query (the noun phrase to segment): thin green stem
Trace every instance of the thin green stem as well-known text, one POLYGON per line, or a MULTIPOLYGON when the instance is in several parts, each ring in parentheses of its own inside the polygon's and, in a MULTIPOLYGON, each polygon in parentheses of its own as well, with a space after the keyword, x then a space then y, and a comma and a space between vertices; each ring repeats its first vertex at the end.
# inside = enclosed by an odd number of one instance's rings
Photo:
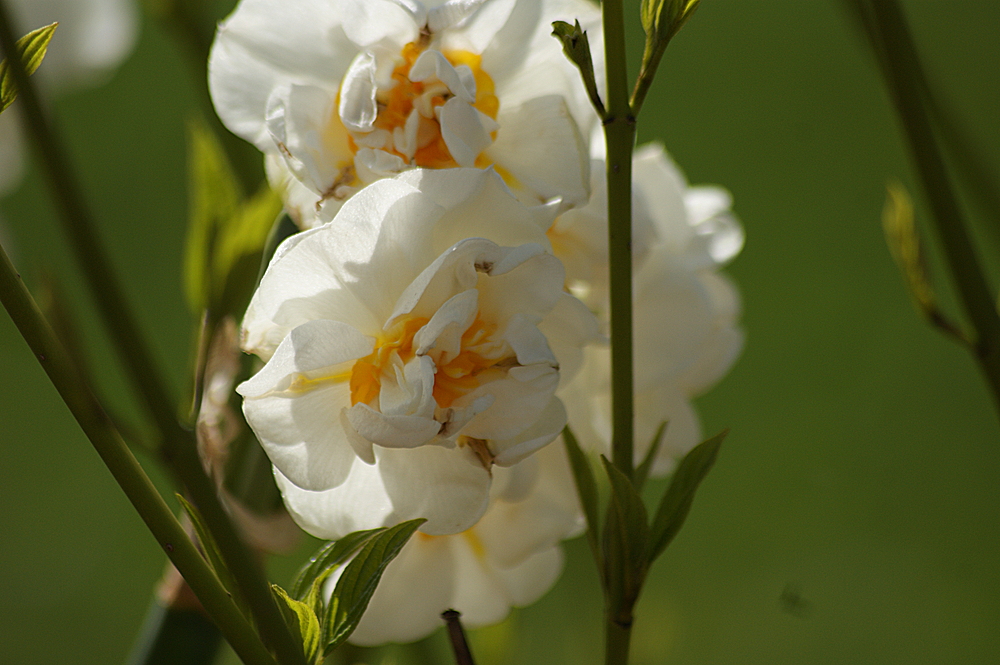
POLYGON ((605 122, 609 247, 612 399, 612 462, 630 479, 633 468, 633 405, 631 211, 631 163, 635 134, 635 122, 629 102, 623 13, 621 0, 607 0, 602 4, 608 93, 607 116, 605 122))
POLYGON ((631 617, 626 621, 617 620, 614 615, 609 612, 606 622, 606 638, 605 665, 626 665, 629 661, 631 630, 631 617))
POLYGON ((246 663, 257 665, 275 665, 275 663, 202 556, 195 547, 176 518, 144 472, 88 386, 86 380, 47 323, 4 251, 0 247, 0 300, 78 423, 131 503, 173 563, 184 577, 234 649, 246 663))
POLYGON ((25 123, 39 162, 51 185, 51 192, 60 220, 104 322, 108 329, 127 372, 153 419, 161 431, 166 432, 177 426, 165 382, 158 370, 115 276, 103 247, 97 238, 92 217, 84 202, 80 188, 69 167, 67 158, 30 79, 25 74, 19 55, 14 47, 15 42, 6 2, 0 0, 0 43, 10 62, 10 69, 18 88, 21 117, 25 123))
POLYGON ((59 142, 20 59, 5 2, 0 0, 0 42, 7 56, 18 90, 24 118, 38 158, 49 180, 59 215, 100 313, 128 375, 161 434, 163 442, 162 457, 186 487, 213 533, 226 564, 240 585, 264 641, 285 665, 305 665, 301 647, 289 631, 271 594, 270 588, 260 566, 238 535, 218 497, 214 483, 206 475, 199 458, 193 433, 181 427, 175 417, 164 379, 159 373, 94 230, 95 226, 59 142))
POLYGON ((976 358, 992 390, 1000 410, 1000 320, 992 292, 987 282, 967 229, 934 134, 933 127, 925 103, 923 91, 929 89, 901 8, 896 0, 872 0, 867 11, 862 5, 858 13, 870 19, 873 47, 904 130, 923 190, 931 209, 935 228, 944 251, 945 258, 965 312, 975 331, 974 344, 976 358))

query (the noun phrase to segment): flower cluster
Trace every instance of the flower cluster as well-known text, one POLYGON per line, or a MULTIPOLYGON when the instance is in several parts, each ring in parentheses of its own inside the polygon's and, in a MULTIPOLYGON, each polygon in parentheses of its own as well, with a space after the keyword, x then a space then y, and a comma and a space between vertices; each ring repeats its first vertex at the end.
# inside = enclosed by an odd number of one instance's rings
MULTIPOLYGON (((277 6, 264 0, 243 0, 219 29, 209 65, 212 97, 225 125, 262 149, 270 182, 302 231, 282 243, 264 274, 242 323, 241 346, 266 364, 237 390, 244 398, 244 414, 270 458, 287 508, 301 528, 325 540, 418 517, 427 520, 387 571, 351 641, 361 644, 415 640, 435 629, 441 610, 456 608, 472 626, 498 622, 513 607, 533 602, 554 583, 563 563, 559 542, 580 532, 582 521, 565 453, 555 441, 568 423, 592 450, 606 450, 608 434, 607 263, 603 166, 587 142, 598 123, 576 70, 550 35, 553 20, 576 20, 591 31, 595 55, 601 53, 599 11, 586 0, 290 0, 277 6)), ((635 155, 636 400, 639 442, 646 443, 661 420, 670 420, 670 434, 654 472, 668 473, 672 459, 697 443, 699 425, 688 401, 724 375, 741 348, 738 296, 717 269, 741 250, 742 234, 723 189, 690 188, 659 146, 635 155)))

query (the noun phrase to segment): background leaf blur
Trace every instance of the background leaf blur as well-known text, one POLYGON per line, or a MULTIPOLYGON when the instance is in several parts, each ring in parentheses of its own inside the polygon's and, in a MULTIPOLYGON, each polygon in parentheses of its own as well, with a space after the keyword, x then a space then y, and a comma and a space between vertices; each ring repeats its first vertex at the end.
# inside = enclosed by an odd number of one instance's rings
MULTIPOLYGON (((1000 432, 990 399, 970 357, 917 316, 882 236, 880 217, 887 178, 897 177, 917 196, 896 124, 867 49, 836 2, 713 0, 705 3, 671 43, 643 107, 639 141, 661 138, 693 183, 720 183, 732 191, 748 244, 729 270, 744 295, 747 348, 728 378, 698 402, 706 433, 731 427, 724 453, 701 487, 684 529, 652 570, 636 611, 633 662, 705 664, 984 663, 1000 650, 995 624, 1000 613, 1000 432), (789 612, 789 588, 810 612, 789 612)), ((135 637, 164 558, 85 441, 8 319, 0 316, 0 451, 0 522, 5 526, 0 556, 0 663, 53 663, 50 626, 58 621, 61 644, 73 645, 77 664, 121 662, 135 637)), ((187 216, 185 131, 199 98, 184 56, 161 28, 147 21, 137 50, 106 87, 61 98, 52 105, 126 290, 178 395, 184 384, 192 321, 184 300, 180 270, 187 216)), ((1000 171, 1000 45, 995 36, 1000 6, 984 1, 910 2, 905 5, 919 49, 940 95, 951 103, 995 171, 1000 171)), ((500 626, 471 634, 479 663, 596 663, 602 650, 600 590, 584 539, 569 544, 567 570, 552 593, 500 626)), ((92 353, 88 360, 110 404, 127 418, 134 408, 96 324, 36 170, 19 190, 0 202, 0 216, 22 274, 35 287, 43 266, 50 267, 66 289, 92 353)), ((955 311, 926 228, 925 204, 916 197, 916 215, 945 311, 955 311)), ((636 1, 626 6, 633 69, 638 67, 643 40, 636 1)), ((284 587, 316 542, 293 557, 274 561, 274 580, 284 587)), ((979 228, 993 284, 1000 275, 1000 248, 979 228)), ((663 494, 664 481, 648 482, 647 500, 663 494)))

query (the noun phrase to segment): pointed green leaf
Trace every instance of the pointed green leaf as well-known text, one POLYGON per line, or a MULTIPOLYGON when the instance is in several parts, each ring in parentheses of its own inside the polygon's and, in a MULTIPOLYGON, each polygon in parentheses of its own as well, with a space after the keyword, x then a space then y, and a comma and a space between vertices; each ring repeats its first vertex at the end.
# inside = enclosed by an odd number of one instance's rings
POLYGON ((620 597, 633 602, 637 597, 648 568, 646 555, 649 532, 646 510, 641 498, 629 478, 602 455, 601 459, 610 482, 611 490, 611 501, 606 529, 606 563, 605 570, 611 585, 619 574, 621 589, 610 588, 613 598, 620 597))
POLYGON ((695 447, 680 462, 662 499, 652 524, 648 559, 651 563, 662 553, 680 530, 689 512, 699 485, 714 464, 720 447, 729 431, 725 430, 695 447))
MULTIPOLYGON (((16 44, 24 70, 29 76, 37 70, 43 59, 58 23, 54 23, 37 29, 17 40, 16 44)), ((6 110, 13 102, 18 94, 14 76, 9 70, 9 61, 5 58, 0 64, 0 112, 6 110)))
POLYGON ((328 654, 348 638, 359 622, 386 567, 395 558, 412 535, 426 519, 415 519, 397 525, 381 532, 369 539, 343 572, 337 583, 329 602, 327 618, 324 654, 328 654))
POLYGON ((189 207, 189 226, 184 261, 184 277, 185 295, 192 310, 199 314, 210 305, 214 279, 213 260, 218 247, 218 236, 226 221, 235 215, 242 197, 239 185, 222 147, 210 129, 202 123, 192 122, 189 126, 188 185, 189 207))
POLYGON ((300 637, 307 662, 311 664, 318 662, 321 636, 320 625, 317 615, 308 604, 291 598, 280 586, 272 584, 271 589, 274 597, 292 634, 300 637))
POLYGON ((192 310, 199 314, 206 309, 217 319, 226 314, 242 315, 258 280, 260 263, 270 235, 282 208, 280 197, 265 184, 250 198, 244 199, 239 182, 217 137, 204 124, 192 123, 189 129, 189 228, 184 264, 185 295, 192 310))
POLYGON ((290 588, 292 597, 302 600, 316 579, 329 570, 343 563, 375 535, 387 529, 384 528, 353 532, 337 540, 325 543, 297 573, 290 588))
POLYGON ((587 524, 587 538, 599 570, 603 568, 599 541, 600 528, 599 515, 599 497, 596 481, 589 460, 580 447, 576 438, 568 426, 563 429, 563 439, 574 477, 578 496, 587 524))
POLYGON ((641 492, 651 470, 662 443, 664 433, 669 421, 663 421, 656 431, 645 456, 642 462, 636 469, 634 475, 634 484, 638 492, 641 492))
POLYGON ((884 234, 891 253, 902 273, 910 294, 921 313, 929 322, 965 345, 970 345, 969 341, 962 329, 947 317, 941 309, 929 275, 925 256, 920 237, 915 225, 912 201, 906 189, 899 182, 890 182, 887 186, 887 198, 882 216, 884 234))
POLYGON ((588 95, 599 116, 603 118, 606 114, 604 106, 599 94, 595 77, 591 52, 586 31, 582 30, 578 20, 572 25, 562 21, 556 21, 552 23, 553 29, 552 35, 561 41, 565 55, 580 71, 588 95))
POLYGON ((201 550, 222 584, 230 593, 242 609, 247 609, 239 594, 239 588, 227 567, 218 548, 213 536, 204 521, 199 510, 182 495, 175 494, 183 509, 191 521, 197 535, 201 550))

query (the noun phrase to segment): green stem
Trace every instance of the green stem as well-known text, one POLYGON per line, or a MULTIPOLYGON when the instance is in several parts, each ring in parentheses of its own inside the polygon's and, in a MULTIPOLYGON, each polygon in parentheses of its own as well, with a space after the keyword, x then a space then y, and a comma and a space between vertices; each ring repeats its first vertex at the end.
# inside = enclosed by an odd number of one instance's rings
POLYGON ((138 513, 173 563, 182 574, 235 650, 247 664, 275 665, 273 658, 268 654, 254 632, 142 469, 89 388, 86 381, 45 320, 5 252, 0 247, 0 300, 78 423, 138 513))
POLYGON ((25 119, 36 153, 49 180, 61 220, 98 308, 131 381, 159 430, 163 441, 162 457, 188 490, 216 539, 225 562, 240 585, 265 644, 274 650, 284 665, 305 665, 305 659, 301 647, 288 629, 258 563, 241 540, 220 502, 213 482, 206 476, 198 455, 193 433, 181 427, 175 417, 163 378, 158 372, 94 230, 95 226, 57 138, 40 103, 32 82, 24 71, 4 0, 0 0, 0 42, 7 56, 23 107, 21 117, 25 119))
POLYGON ((631 630, 631 618, 627 621, 616 620, 613 615, 609 613, 606 622, 606 638, 605 665, 626 665, 629 661, 629 657, 631 630))
MULTIPOLYGON (((932 218, 944 252, 945 258, 965 312, 975 331, 974 348, 977 361, 992 389, 997 406, 1000 410, 1000 319, 992 293, 982 270, 945 167, 921 91, 929 89, 902 11, 896 0, 875 0, 870 5, 869 16, 873 29, 868 32, 873 39, 873 47, 904 130, 923 190, 932 211, 932 218)), ((860 14, 867 14, 862 6, 860 14)))
POLYGON ((631 164, 635 133, 635 122, 629 102, 622 0, 607 0, 602 4, 608 94, 607 115, 605 122, 609 245, 612 401, 612 462, 630 479, 633 468, 633 370, 632 347, 631 204, 631 164))

